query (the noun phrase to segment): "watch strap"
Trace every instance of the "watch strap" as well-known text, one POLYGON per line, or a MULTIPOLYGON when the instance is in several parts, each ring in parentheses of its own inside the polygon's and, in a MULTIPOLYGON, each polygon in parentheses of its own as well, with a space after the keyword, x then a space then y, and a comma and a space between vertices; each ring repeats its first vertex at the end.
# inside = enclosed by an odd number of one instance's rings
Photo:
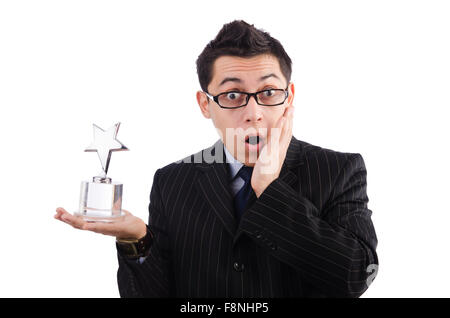
POLYGON ((153 239, 153 235, 148 225, 146 225, 147 229, 145 236, 140 239, 116 239, 116 245, 117 249, 121 255, 127 258, 134 259, 147 256, 149 253, 150 249, 153 239))

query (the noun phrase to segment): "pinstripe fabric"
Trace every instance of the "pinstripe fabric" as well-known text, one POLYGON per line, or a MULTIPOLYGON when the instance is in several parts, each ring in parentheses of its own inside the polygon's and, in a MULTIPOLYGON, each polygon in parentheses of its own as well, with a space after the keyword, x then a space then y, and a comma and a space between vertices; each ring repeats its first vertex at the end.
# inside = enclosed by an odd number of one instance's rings
MULTIPOLYGON (((257 200, 254 191, 239 225, 235 219, 226 163, 173 163, 156 171, 150 196, 149 215, 149 224, 156 237, 149 255, 142 264, 126 259, 119 254, 118 284, 121 297, 359 297, 367 288, 367 266, 378 263, 376 252, 377 240, 367 203, 366 186, 366 171, 363 159, 360 154, 336 152, 306 143, 293 137, 290 144, 279 178, 272 182, 257 200)), ((216 145, 223 146, 220 140, 211 148, 203 150, 213 154, 216 145)))

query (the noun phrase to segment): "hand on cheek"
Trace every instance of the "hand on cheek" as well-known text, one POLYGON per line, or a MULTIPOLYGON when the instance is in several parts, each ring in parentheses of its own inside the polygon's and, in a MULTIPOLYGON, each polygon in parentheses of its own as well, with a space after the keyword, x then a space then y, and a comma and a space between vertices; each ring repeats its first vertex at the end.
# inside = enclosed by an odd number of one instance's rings
POLYGON ((278 178, 292 137, 292 127, 294 108, 292 105, 285 108, 284 114, 283 114, 272 129, 268 133, 266 143, 259 156, 255 164, 253 171, 251 182, 252 187, 257 197, 260 196, 271 182, 278 178))

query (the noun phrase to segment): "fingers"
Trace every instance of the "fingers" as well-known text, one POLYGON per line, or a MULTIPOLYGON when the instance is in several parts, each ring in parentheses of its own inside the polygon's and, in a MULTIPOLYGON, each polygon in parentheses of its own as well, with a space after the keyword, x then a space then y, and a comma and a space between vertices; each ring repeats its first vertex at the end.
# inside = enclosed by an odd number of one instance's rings
POLYGON ((283 114, 278 121, 275 127, 278 128, 278 144, 281 146, 286 145, 284 144, 289 143, 292 132, 292 124, 294 111, 294 107, 292 106, 293 105, 286 107, 284 112, 283 114))
POLYGON ((294 106, 291 105, 291 106, 286 107, 284 112, 283 114, 279 119, 275 126, 275 127, 280 129, 281 130, 280 137, 280 139, 283 134, 283 128, 285 131, 286 124, 291 121, 292 121, 294 112, 294 106))
POLYGON ((54 218, 60 220, 61 215, 66 211, 62 208, 57 208, 56 211, 56 215, 55 213, 54 218))
POLYGON ((284 116, 288 117, 292 115, 293 115, 294 111, 294 106, 292 105, 289 106, 285 108, 284 116))
POLYGON ((64 208, 60 207, 56 209, 57 214, 54 217, 54 218, 66 223, 78 229, 82 229, 84 225, 86 222, 81 218, 75 216, 66 211, 64 208))
MULTIPOLYGON (((53 217, 56 219, 68 224, 77 229, 84 230, 92 231, 97 233, 101 233, 107 235, 114 235, 117 231, 117 227, 112 223, 88 222, 86 222, 83 218, 75 216, 66 211, 65 209, 60 207, 56 209, 57 214, 53 217)), ((129 211, 124 211, 126 215, 131 215, 129 211)))
POLYGON ((285 146, 289 145, 292 135, 293 118, 294 114, 294 108, 292 105, 288 107, 287 106, 284 113, 282 117, 283 121, 283 125, 282 130, 280 136, 280 144, 285 146))
POLYGON ((125 215, 110 223, 106 222, 89 222, 85 221, 82 217, 75 216, 66 211, 64 208, 58 207, 56 211, 54 218, 68 224, 77 229, 91 231, 96 233, 100 233, 105 235, 126 237, 129 233, 129 226, 133 225, 131 221, 136 219, 130 212, 126 210, 122 210, 125 215))
POLYGON ((294 106, 291 105, 285 108, 283 115, 279 118, 275 125, 270 129, 269 129, 266 141, 266 150, 270 153, 274 152, 279 153, 280 147, 285 148, 289 143, 291 139, 292 131, 292 121, 294 110, 294 106))

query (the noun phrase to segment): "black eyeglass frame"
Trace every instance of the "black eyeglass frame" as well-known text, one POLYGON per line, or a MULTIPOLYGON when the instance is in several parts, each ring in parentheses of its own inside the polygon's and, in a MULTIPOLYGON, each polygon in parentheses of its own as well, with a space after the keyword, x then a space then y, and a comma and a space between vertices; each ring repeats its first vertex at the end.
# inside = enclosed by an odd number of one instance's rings
POLYGON ((208 97, 214 100, 219 106, 220 107, 226 109, 235 109, 247 106, 248 103, 251 97, 253 96, 257 104, 263 106, 269 107, 282 105, 285 102, 289 95, 288 88, 289 86, 284 89, 266 89, 252 93, 245 92, 239 91, 230 91, 224 92, 214 96, 210 95, 208 92, 204 91, 204 92, 207 96, 208 97), (283 102, 273 105, 268 105, 259 103, 257 96, 257 94, 261 93, 266 91, 282 91, 285 93, 285 97, 283 101, 283 102), (230 93, 234 93, 245 94, 247 95, 245 104, 235 107, 229 107, 220 105, 218 100, 221 95, 229 94, 230 93))

